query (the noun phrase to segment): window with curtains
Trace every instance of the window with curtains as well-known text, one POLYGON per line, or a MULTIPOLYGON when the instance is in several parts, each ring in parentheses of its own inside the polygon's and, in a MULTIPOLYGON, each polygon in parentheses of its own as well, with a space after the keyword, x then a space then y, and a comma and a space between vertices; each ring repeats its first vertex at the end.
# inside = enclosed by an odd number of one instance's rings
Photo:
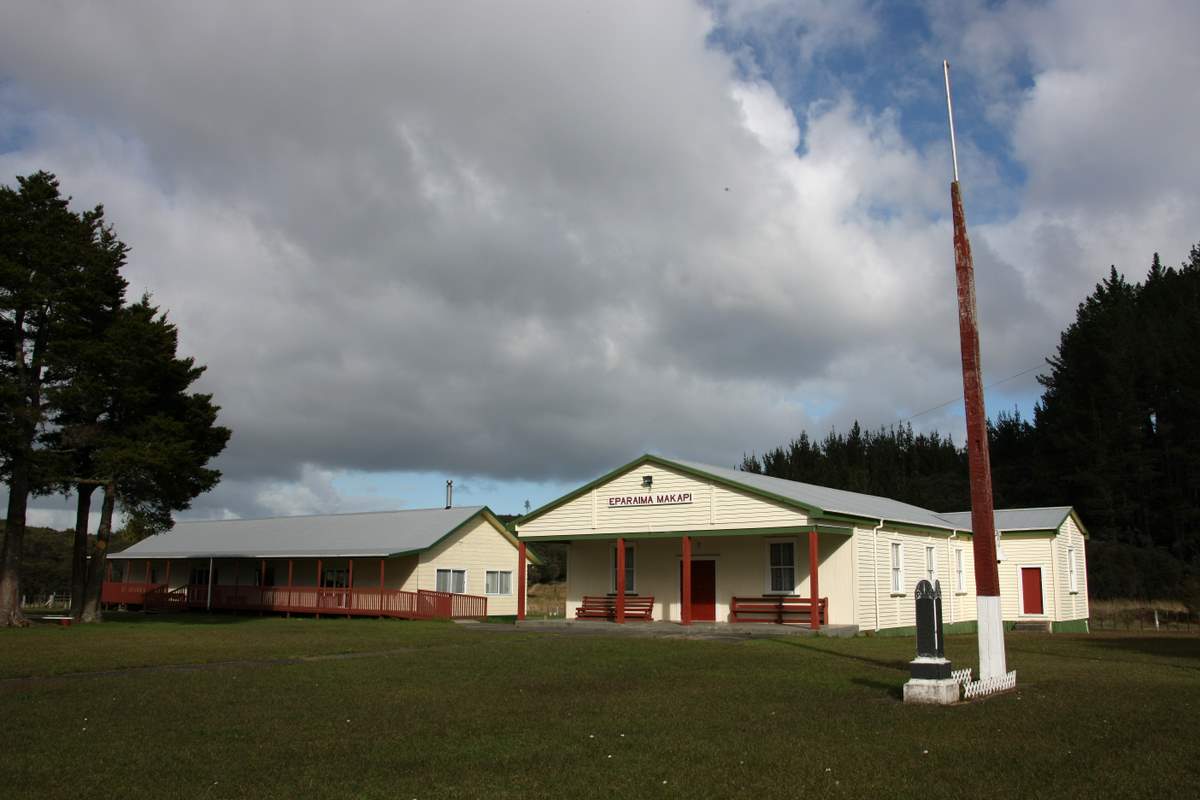
POLYGON ((926 558, 926 578, 932 586, 937 578, 935 546, 926 546, 925 550, 926 558))
POLYGON ((903 593, 904 579, 903 573, 902 550, 902 544, 894 541, 891 545, 891 591, 895 594, 903 593))
POLYGON ((436 573, 436 591, 442 592, 459 593, 465 593, 466 589, 466 571, 462 569, 438 569, 436 573))
MULTIPOLYGON (((631 545, 625 545, 625 588, 626 594, 635 592, 635 548, 631 545)), ((617 590, 617 581, 616 558, 617 550, 615 546, 610 550, 610 568, 611 590, 614 594, 617 590)))
POLYGON ((796 547, 795 542, 769 542, 769 592, 790 594, 795 592, 795 554, 796 547))
POLYGON ((326 568, 322 577, 321 587, 326 588, 344 588, 348 586, 348 569, 342 568, 326 568))
POLYGON ((487 571, 485 577, 485 594, 492 595, 510 595, 512 592, 512 571, 487 571))

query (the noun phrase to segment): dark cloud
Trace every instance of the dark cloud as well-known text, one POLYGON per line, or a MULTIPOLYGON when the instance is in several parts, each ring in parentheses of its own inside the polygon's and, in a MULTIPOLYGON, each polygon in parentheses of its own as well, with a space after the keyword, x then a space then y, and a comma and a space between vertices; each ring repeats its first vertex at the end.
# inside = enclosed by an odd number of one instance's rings
MULTIPOLYGON (((712 15, 692 4, 406 6, 362 5, 333 12, 323 3, 22 5, 10 8, 0 39, 0 125, 29 131, 0 161, 5 176, 48 167, 82 203, 103 202, 133 252, 128 270, 135 291, 150 289, 181 327, 183 347, 210 367, 203 380, 236 434, 220 464, 227 478, 216 493, 197 502, 204 512, 248 514, 343 507, 337 474, 439 469, 481 480, 578 480, 649 449, 723 463, 797 433, 859 419, 884 423, 955 394, 959 388, 952 263, 941 152, 928 155, 904 141, 894 112, 868 116, 846 95, 794 111, 711 41, 712 15)), ((1073 218, 1059 237, 1042 221, 1022 217, 975 231, 987 369, 1006 374, 1041 360, 1087 281, 1042 271, 1045 256, 1077 240, 1083 221, 1073 218)), ((822 42, 866 41, 878 31, 827 5, 730 4, 720 10, 728 25, 757 25, 786 13, 802 17, 807 56, 796 63, 795 80, 822 42)), ((1035 94, 1016 142, 1053 135, 1035 94)), ((1058 201, 1033 179, 1030 192, 1044 207, 1058 201)))

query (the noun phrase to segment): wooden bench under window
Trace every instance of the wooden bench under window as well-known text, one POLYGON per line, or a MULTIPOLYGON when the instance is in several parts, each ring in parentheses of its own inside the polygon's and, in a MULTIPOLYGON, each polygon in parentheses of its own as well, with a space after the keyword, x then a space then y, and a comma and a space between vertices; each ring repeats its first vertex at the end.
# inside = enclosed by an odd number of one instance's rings
MULTIPOLYGON (((584 596, 581 604, 576 610, 576 619, 614 619, 616 612, 616 596, 584 596)), ((652 620, 654 596, 632 596, 626 595, 625 600, 625 615, 626 619, 652 620)))
MULTIPOLYGON (((756 597, 733 597, 730 612, 730 622, 760 622, 781 624, 788 623, 810 623, 812 604, 811 598, 792 595, 769 595, 756 597)), ((828 598, 819 598, 818 615, 819 624, 826 625, 828 598)))

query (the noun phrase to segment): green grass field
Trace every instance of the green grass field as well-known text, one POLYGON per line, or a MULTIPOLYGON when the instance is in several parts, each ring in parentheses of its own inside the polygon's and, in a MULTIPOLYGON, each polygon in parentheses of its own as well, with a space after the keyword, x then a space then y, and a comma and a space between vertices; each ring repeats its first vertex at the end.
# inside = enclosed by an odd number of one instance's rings
MULTIPOLYGON (((571 636, 397 621, 130 615, 98 626, 0 631, 0 788, 5 798, 320 797, 434 798, 973 797, 1200 797, 1200 638, 1177 635, 1009 635, 1009 661, 1018 672, 1019 692, 953 708, 911 707, 898 701, 912 644, 908 639, 766 639, 743 641, 571 636)), ((958 667, 973 663, 974 638, 955 637, 948 651, 958 667)))

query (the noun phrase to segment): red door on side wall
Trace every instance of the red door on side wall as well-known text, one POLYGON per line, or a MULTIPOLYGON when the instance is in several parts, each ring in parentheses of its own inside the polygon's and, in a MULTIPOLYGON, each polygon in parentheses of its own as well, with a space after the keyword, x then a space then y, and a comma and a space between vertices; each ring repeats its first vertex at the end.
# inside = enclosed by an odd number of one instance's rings
POLYGON ((1021 571, 1023 607, 1023 614, 1044 614, 1042 590, 1041 567, 1023 567, 1021 571))
MULTIPOLYGON (((709 560, 693 560, 691 566, 692 621, 716 621, 716 602, 715 561, 709 560)), ((682 563, 680 570, 682 577, 682 563)))

